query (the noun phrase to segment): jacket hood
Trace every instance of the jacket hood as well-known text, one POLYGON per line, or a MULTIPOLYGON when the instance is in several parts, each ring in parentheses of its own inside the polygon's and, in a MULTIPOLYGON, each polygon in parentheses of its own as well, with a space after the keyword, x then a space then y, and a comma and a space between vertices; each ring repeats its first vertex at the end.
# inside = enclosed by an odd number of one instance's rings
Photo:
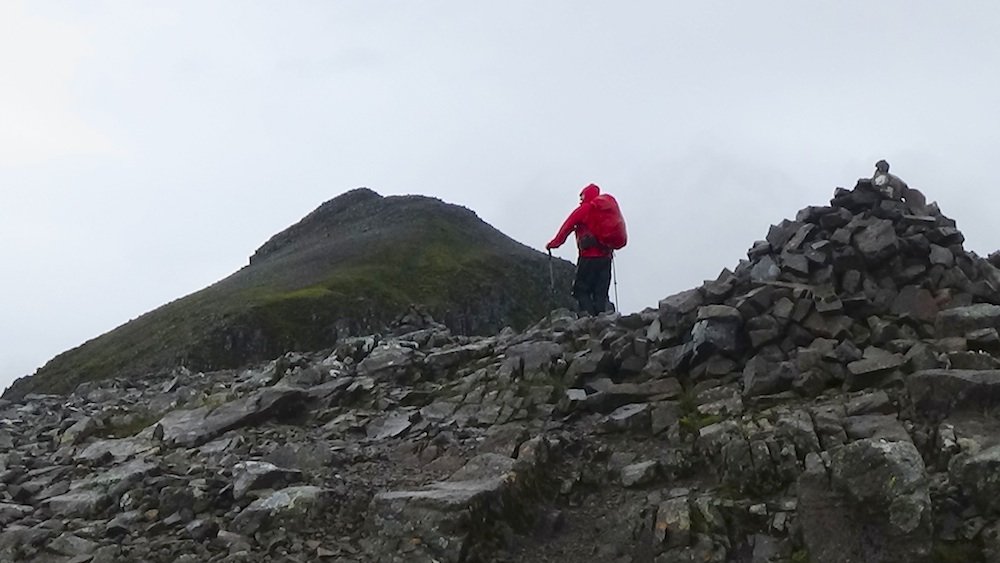
POLYGON ((597 197, 600 193, 600 188, 594 184, 590 184, 583 189, 580 194, 582 203, 586 203, 591 201, 597 197))

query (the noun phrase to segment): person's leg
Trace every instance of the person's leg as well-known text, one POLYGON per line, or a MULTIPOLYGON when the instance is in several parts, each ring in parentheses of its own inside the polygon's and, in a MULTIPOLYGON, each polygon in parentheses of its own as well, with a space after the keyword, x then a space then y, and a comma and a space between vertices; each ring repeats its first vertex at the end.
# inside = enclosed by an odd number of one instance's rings
POLYGON ((607 310, 609 302, 609 291, 611 282, 612 268, 612 257, 595 259, 593 280, 593 300, 594 314, 598 314, 607 310))
POLYGON ((575 281, 574 282, 573 294, 577 301, 578 305, 578 311, 583 313, 592 314, 594 306, 593 301, 594 275, 595 271, 593 258, 580 257, 578 261, 575 281))
POLYGON ((577 303, 577 312, 581 312, 585 311, 584 306, 588 299, 583 292, 586 285, 584 282, 585 267, 583 259, 579 258, 577 263, 574 281, 572 291, 572 295, 577 303))

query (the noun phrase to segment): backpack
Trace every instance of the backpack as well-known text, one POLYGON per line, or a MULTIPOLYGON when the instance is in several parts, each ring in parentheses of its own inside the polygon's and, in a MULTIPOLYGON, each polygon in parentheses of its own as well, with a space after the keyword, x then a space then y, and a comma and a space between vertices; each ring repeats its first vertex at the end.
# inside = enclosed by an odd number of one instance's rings
POLYGON ((595 237, 599 243, 611 249, 616 250, 623 248, 627 243, 627 236, 626 225, 618 204, 614 197, 609 194, 605 193, 598 196, 591 201, 591 210, 586 221, 586 226, 595 237))

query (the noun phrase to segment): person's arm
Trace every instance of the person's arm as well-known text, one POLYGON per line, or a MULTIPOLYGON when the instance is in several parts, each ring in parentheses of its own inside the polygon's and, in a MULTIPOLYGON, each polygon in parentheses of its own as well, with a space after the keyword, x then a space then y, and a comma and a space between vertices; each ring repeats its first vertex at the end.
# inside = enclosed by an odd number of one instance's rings
POLYGON ((585 215, 585 206, 581 205, 573 211, 565 221, 554 238, 545 246, 547 250, 559 247, 566 242, 569 235, 575 230, 576 226, 582 222, 585 215))

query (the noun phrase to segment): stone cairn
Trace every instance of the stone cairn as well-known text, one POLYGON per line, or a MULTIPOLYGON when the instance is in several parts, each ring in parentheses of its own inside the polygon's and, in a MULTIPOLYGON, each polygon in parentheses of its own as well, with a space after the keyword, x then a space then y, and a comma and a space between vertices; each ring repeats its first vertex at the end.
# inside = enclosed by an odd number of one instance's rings
POLYGON ((914 215, 903 202, 886 198, 862 180, 853 191, 839 189, 829 206, 804 208, 795 218, 771 227, 765 240, 755 243, 735 272, 724 270, 718 279, 661 301, 658 340, 679 342, 658 354, 665 369, 686 372, 690 382, 742 370, 745 396, 752 397, 790 391, 812 397, 833 386, 853 390, 884 386, 910 372, 936 367, 987 369, 998 366, 990 356, 978 352, 995 350, 1000 343, 990 315, 993 306, 973 304, 1000 302, 1000 272, 992 264, 964 250, 962 232, 932 204, 914 215))
POLYGON ((933 204, 916 206, 887 198, 863 180, 852 190, 838 189, 829 206, 807 208, 772 228, 735 269, 636 314, 584 317, 558 310, 530 329, 485 338, 456 336, 415 308, 386 334, 342 339, 334 349, 291 354, 245 370, 193 373, 183 368, 138 379, 117 378, 83 384, 68 396, 36 395, 0 403, 0 563, 237 562, 427 562, 802 563, 1000 561, 1000 369, 1000 270, 964 249, 962 233, 933 204))

